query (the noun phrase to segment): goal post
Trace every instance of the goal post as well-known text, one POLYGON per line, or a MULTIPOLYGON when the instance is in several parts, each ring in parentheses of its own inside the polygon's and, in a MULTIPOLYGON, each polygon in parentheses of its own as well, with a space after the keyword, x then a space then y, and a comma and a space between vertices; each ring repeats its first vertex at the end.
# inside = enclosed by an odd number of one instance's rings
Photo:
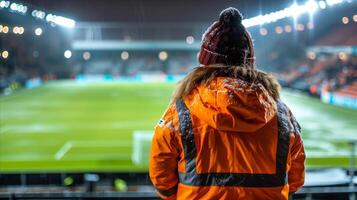
POLYGON ((133 134, 133 141, 132 162, 136 165, 148 165, 149 159, 150 150, 151 144, 152 139, 154 134, 153 131, 134 131, 133 134))

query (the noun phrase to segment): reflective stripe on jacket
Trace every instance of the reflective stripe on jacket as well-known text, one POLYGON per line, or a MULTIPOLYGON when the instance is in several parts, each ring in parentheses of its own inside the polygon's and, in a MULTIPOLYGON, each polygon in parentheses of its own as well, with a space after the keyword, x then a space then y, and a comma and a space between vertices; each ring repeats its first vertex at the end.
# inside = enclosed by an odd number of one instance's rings
POLYGON ((189 95, 177 100, 175 104, 170 105, 156 129, 152 144, 150 160, 150 177, 161 198, 173 199, 288 199, 288 195, 303 185, 304 179, 304 165, 305 155, 300 134, 300 127, 287 106, 280 100, 276 102, 260 84, 248 84, 244 81, 231 78, 217 77, 207 86, 201 85, 194 89, 189 95))

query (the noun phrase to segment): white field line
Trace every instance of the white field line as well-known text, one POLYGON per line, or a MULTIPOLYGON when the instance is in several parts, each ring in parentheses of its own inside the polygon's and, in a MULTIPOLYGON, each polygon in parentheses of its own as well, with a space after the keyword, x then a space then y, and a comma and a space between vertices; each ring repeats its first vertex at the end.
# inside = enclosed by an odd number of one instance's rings
POLYGON ((71 141, 72 144, 76 147, 80 146, 81 147, 117 147, 117 146, 124 147, 129 147, 132 145, 132 141, 130 140, 122 140, 118 141, 108 140, 99 140, 95 141, 71 141))
POLYGON ((55 155, 55 159, 57 160, 61 160, 63 157, 72 147, 73 146, 71 142, 69 141, 70 142, 66 142, 59 150, 55 155))
MULTIPOLYGON (((86 147, 90 148, 93 147, 114 147, 112 146, 119 147, 117 146, 124 147, 131 147, 132 143, 132 141, 131 140, 113 141, 104 140, 101 140, 97 141, 69 141, 67 142, 56 152, 55 157, 56 160, 61 160, 72 148, 79 147, 81 148, 86 147)), ((75 155, 73 156, 77 158, 72 160, 81 160, 81 158, 86 159, 88 158, 86 157, 92 157, 92 155, 83 154, 79 155, 75 155)), ((120 154, 117 156, 122 157, 127 157, 129 156, 121 155, 120 154)))

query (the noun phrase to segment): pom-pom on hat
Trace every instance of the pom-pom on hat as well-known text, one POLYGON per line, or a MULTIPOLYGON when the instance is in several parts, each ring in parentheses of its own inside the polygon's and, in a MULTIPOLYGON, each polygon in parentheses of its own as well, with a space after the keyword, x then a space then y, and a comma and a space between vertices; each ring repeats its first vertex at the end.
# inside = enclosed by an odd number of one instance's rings
POLYGON ((252 40, 250 35, 245 28, 242 23, 242 14, 235 8, 231 7, 226 9, 221 12, 219 17, 219 21, 214 22, 206 31, 203 35, 201 47, 199 54, 199 60, 200 64, 205 65, 216 64, 220 63, 221 64, 254 67, 254 52, 252 40))

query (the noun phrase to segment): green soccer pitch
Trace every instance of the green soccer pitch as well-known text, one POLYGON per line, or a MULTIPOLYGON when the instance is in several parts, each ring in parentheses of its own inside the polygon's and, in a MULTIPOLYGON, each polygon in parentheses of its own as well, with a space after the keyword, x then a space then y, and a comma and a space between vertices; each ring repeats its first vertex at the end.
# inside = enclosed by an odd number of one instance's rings
MULTIPOLYGON (((0 96, 0 172, 40 172, 63 171, 79 172, 92 171, 131 172, 147 171, 147 160, 149 152, 151 132, 165 110, 174 86, 173 84, 151 83, 140 84, 112 83, 77 83, 69 81, 59 81, 50 83, 35 89, 18 91, 8 96, 0 96)), ((307 163, 308 167, 317 167, 348 166, 349 148, 347 141, 357 139, 357 111, 324 104, 316 99, 292 92, 284 91, 283 98, 293 111, 303 127, 303 136, 308 158, 307 163)))

